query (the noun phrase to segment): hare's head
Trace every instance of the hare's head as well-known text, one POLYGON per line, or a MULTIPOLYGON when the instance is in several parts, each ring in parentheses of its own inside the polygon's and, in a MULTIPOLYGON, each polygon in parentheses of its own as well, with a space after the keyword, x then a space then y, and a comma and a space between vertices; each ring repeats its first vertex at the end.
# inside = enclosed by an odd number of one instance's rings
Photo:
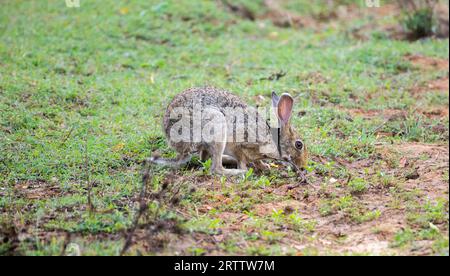
POLYGON ((294 102, 293 98, 289 94, 285 93, 279 96, 274 91, 272 94, 272 103, 279 122, 278 138, 277 145, 280 157, 280 158, 295 164, 299 168, 303 168, 306 164, 308 155, 306 145, 291 124, 291 120, 294 102))

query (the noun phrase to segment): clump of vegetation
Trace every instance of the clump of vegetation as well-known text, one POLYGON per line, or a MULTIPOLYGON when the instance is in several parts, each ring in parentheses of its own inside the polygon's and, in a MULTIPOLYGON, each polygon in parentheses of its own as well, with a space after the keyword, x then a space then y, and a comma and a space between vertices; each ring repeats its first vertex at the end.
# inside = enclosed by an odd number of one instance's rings
POLYGON ((438 1, 432 0, 425 1, 405 0, 400 0, 399 2, 404 14, 401 22, 404 27, 412 39, 419 39, 431 36, 435 34, 436 25, 437 23, 434 14, 434 8, 438 1))
POLYGON ((202 166, 202 171, 204 175, 209 175, 211 174, 212 160, 210 159, 205 160, 207 161, 201 162, 202 166))
POLYGON ((354 193, 361 193, 367 190, 367 187, 368 185, 364 179, 360 178, 354 178, 356 179, 352 179, 348 184, 349 187, 351 192, 354 193))
POLYGON ((259 187, 263 188, 267 187, 271 185, 271 179, 264 175, 260 177, 259 177, 256 182, 257 183, 255 183, 257 187, 259 187))
POLYGON ((423 227, 428 227, 430 223, 441 224, 449 220, 448 213, 448 200, 440 199, 435 202, 431 202, 427 201, 425 204, 416 206, 412 209, 414 210, 408 214, 407 219, 409 224, 418 226, 423 227))
POLYGON ((402 247, 410 243, 414 240, 415 236, 413 231, 412 230, 408 228, 400 231, 395 234, 393 242, 391 243, 391 247, 402 247))
POLYGON ((415 12, 406 16, 404 20, 404 25, 409 32, 416 38, 420 38, 430 36, 434 33, 433 29, 434 24, 433 11, 427 8, 426 9, 422 9, 415 12))

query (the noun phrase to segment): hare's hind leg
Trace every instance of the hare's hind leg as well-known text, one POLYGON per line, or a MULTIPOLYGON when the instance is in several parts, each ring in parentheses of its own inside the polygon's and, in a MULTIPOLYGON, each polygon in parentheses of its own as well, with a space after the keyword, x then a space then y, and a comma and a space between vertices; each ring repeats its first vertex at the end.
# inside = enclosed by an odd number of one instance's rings
POLYGON ((212 144, 211 150, 212 160, 212 171, 218 174, 224 175, 227 176, 242 175, 246 173, 246 170, 236 169, 227 169, 223 167, 223 154, 225 147, 225 143, 219 143, 221 142, 212 144))
POLYGON ((193 153, 191 151, 190 145, 187 143, 180 143, 172 145, 171 145, 178 153, 176 158, 167 158, 155 157, 151 157, 147 159, 148 162, 166 167, 177 169, 182 167, 189 163, 191 161, 193 153))
POLYGON ((238 162, 233 158, 224 154, 226 146, 226 141, 227 135, 226 130, 226 126, 223 126, 223 130, 222 133, 223 137, 212 142, 209 147, 209 151, 212 157, 212 171, 218 174, 228 176, 241 175, 246 173, 246 170, 236 169, 227 169, 223 167, 223 161, 233 162, 231 161, 238 162))
POLYGON ((212 159, 211 171, 217 174, 229 176, 243 174, 247 171, 244 170, 232 169, 225 169, 223 166, 223 157, 225 150, 227 142, 227 121, 225 116, 220 110, 213 108, 203 109, 202 124, 202 147, 212 159))
POLYGON ((192 159, 192 155, 181 155, 181 154, 176 157, 177 158, 169 159, 158 157, 151 157, 147 159, 148 162, 166 167, 168 167, 176 169, 180 168, 186 165, 192 159))

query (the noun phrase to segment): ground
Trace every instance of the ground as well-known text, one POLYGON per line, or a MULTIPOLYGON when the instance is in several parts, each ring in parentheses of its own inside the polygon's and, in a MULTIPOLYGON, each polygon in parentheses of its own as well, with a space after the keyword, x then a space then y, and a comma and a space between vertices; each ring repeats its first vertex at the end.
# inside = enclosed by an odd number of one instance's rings
POLYGON ((223 1, 81 1, 81 8, 67 8, 64 1, 7 1, 1 1, 0 19, 0 255, 120 255, 362 255, 448 255, 449 191, 449 43, 448 38, 429 38, 413 41, 398 33, 398 8, 382 1, 380 8, 368 8, 360 1, 337 1, 335 5, 325 5, 325 1, 235 1, 232 8, 223 1), (213 85, 230 90, 251 104, 269 103, 271 91, 290 92, 296 101, 293 123, 308 145, 311 157, 307 167, 306 183, 281 164, 271 162, 271 170, 263 173, 249 171, 244 178, 225 178, 209 174, 207 162, 177 171, 153 168, 146 184, 149 191, 140 196, 145 170, 142 162, 152 154, 173 155, 164 138, 161 122, 165 107, 172 97, 184 89, 200 85, 213 85), (130 245, 123 250, 127 237, 130 245))

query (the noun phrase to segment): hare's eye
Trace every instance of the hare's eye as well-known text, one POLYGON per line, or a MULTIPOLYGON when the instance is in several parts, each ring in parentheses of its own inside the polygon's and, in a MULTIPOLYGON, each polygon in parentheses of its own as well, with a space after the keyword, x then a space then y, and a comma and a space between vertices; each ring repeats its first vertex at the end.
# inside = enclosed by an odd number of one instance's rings
POLYGON ((303 145, 304 146, 302 141, 298 140, 295 142, 295 147, 298 151, 299 150, 303 149, 303 145))

